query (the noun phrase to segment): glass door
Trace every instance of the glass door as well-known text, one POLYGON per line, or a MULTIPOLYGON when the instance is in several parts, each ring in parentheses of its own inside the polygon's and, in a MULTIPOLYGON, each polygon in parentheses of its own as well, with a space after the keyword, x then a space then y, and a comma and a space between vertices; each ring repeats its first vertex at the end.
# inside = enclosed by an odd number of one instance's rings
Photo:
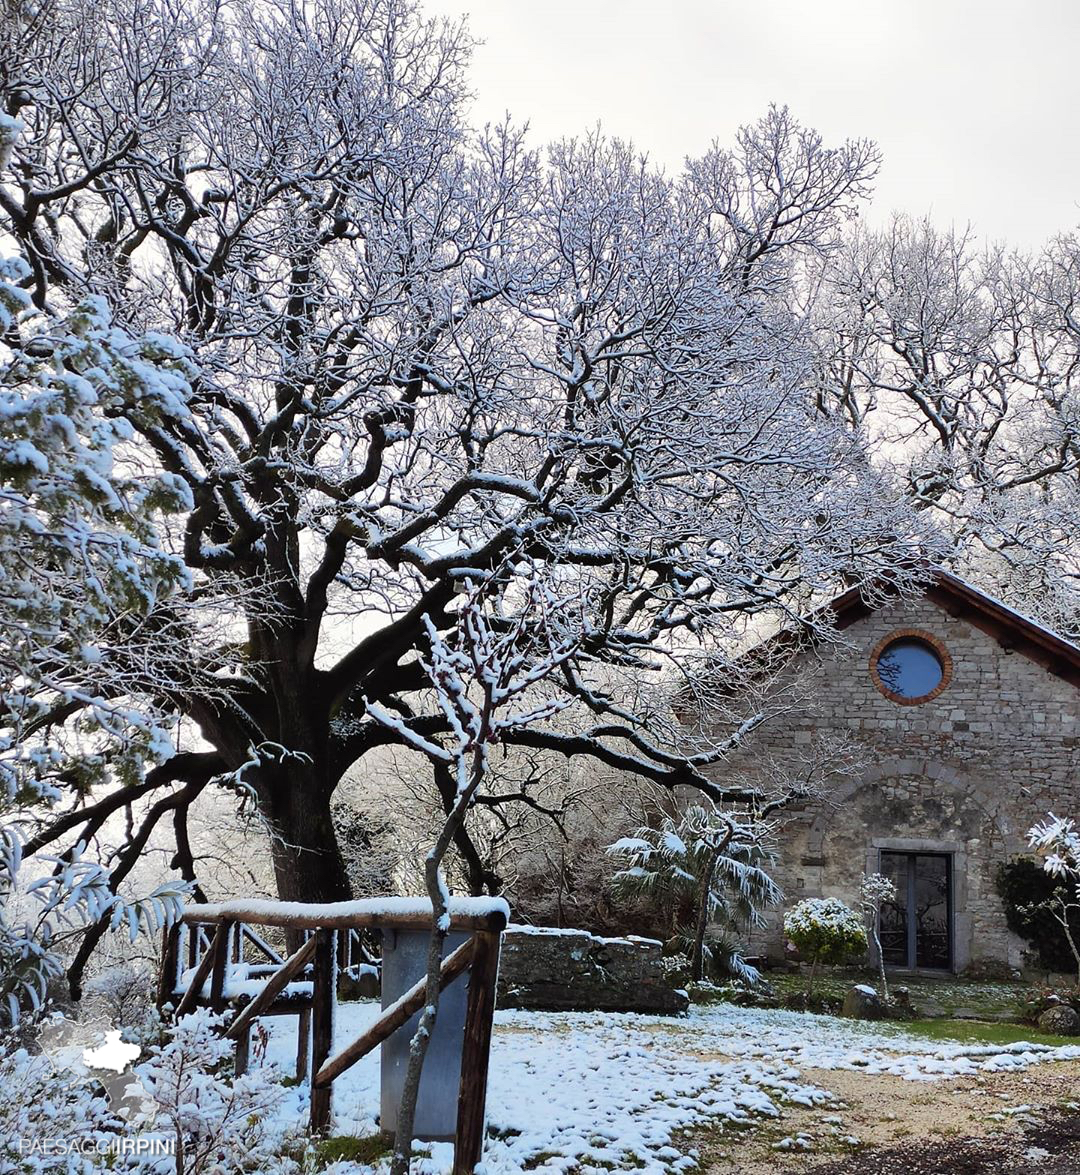
POLYGON ((896 900, 882 904, 879 913, 879 934, 886 965, 914 969, 950 970, 952 965, 951 857, 947 854, 913 853, 881 851, 881 872, 893 881, 897 891, 896 900))

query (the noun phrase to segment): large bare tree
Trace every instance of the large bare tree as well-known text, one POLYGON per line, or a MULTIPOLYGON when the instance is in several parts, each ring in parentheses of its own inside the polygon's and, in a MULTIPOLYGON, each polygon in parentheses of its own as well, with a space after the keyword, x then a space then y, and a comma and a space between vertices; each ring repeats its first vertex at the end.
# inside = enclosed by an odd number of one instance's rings
MULTIPOLYGON (((381 745, 450 734, 423 667, 429 632, 451 633, 466 582, 481 587, 495 627, 516 632, 522 664, 551 655, 535 600, 557 600, 574 648, 546 683, 561 695, 552 717, 506 729, 502 745, 583 757, 671 786, 692 785, 724 800, 714 772, 734 742, 686 732, 671 714, 670 695, 727 707, 738 738, 768 715, 701 672, 702 658, 739 645, 755 622, 800 615, 838 584, 897 576, 922 546, 901 495, 871 467, 859 429, 840 413, 821 412, 813 334, 791 291, 812 260, 830 255, 878 167, 875 148, 861 141, 830 148, 779 109, 670 178, 622 143, 592 135, 536 153, 512 124, 472 131, 463 120, 469 40, 461 28, 429 21, 407 0, 238 0, 30 0, 4 9, 0 85, 10 151, 0 190, 3 235, 29 267, 21 285, 41 308, 100 295, 129 329, 164 332, 187 345, 197 368, 184 414, 147 420, 132 412, 128 460, 167 473, 189 503, 180 526, 161 523, 203 606, 232 623, 200 624, 200 608, 163 601, 182 676, 162 679, 152 703, 181 715, 187 751, 66 803, 41 824, 34 848, 76 837, 117 810, 133 811, 131 838, 113 859, 121 883, 158 820, 175 821, 178 867, 191 873, 187 800, 214 779, 249 787, 269 823, 277 886, 285 899, 338 899, 349 889, 331 818, 331 798, 343 775, 381 745)), ((475 891, 497 886, 460 823, 454 838, 475 891)), ((433 760, 447 811, 458 788, 433 760)))
POLYGON ((954 563, 981 583, 1065 631, 1080 635, 1080 272, 1080 238, 1061 236, 1033 256, 980 246, 972 233, 937 229, 932 223, 897 216, 886 229, 854 231, 815 271, 814 299, 822 330, 823 405, 863 429, 880 468, 892 467, 914 506, 931 513, 952 542, 954 563))

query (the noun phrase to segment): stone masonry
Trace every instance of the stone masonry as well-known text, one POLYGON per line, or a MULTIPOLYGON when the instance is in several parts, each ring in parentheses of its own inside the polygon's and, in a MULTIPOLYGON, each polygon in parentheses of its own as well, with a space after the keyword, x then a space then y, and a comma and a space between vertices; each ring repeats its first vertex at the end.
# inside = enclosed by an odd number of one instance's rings
MULTIPOLYGON (((956 971, 975 965, 1019 967, 1023 944, 1008 932, 993 880, 999 863, 1025 850, 1025 830, 1049 812, 1080 816, 1080 688, 927 598, 893 602, 854 622, 844 633, 846 648, 826 656, 804 655, 799 662, 809 702, 802 716, 766 733, 767 750, 784 754, 809 746, 817 734, 840 731, 861 743, 870 765, 821 802, 795 813, 782 832, 778 875, 789 906, 807 896, 835 896, 853 905, 863 872, 878 871, 881 850, 949 853, 953 862, 953 958, 956 971), (951 678, 939 695, 919 704, 899 704, 879 691, 868 670, 872 652, 883 640, 905 629, 918 629, 938 640, 951 660, 951 678)), ((780 909, 750 944, 750 950, 775 955, 784 952, 780 909)))
POLYGON ((503 936, 500 961, 498 1007, 540 1010, 588 1010, 680 1013, 689 1005, 685 992, 674 990, 665 976, 659 941, 641 938, 601 938, 579 930, 565 930, 511 925, 503 936))

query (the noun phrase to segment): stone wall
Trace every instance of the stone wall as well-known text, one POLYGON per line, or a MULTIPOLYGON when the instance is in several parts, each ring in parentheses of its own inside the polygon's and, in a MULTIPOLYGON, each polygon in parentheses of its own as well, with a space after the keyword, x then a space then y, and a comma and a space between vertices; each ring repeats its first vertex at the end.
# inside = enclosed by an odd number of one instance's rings
POLYGON ((498 1007, 543 1010, 589 1010, 679 1013, 689 1005, 685 994, 672 988, 665 978, 661 956, 661 944, 656 940, 637 938, 599 938, 583 931, 519 926, 511 925, 503 935, 499 975, 498 1007))
MULTIPOLYGON (((870 766, 831 794, 828 802, 797 812, 782 833, 778 876, 790 905, 807 896, 834 896, 852 904, 864 871, 877 871, 881 849, 948 852, 954 856, 954 961, 957 971, 973 963, 1018 966, 1023 944, 1008 932, 993 882, 998 863, 1024 850, 1027 827, 1050 811, 1080 815, 1080 690, 927 600, 895 602, 853 625, 844 633, 848 647, 824 658, 804 657, 799 668, 810 700, 799 717, 766 730, 757 747, 780 755, 809 747, 819 733, 842 732, 863 745, 870 766), (920 628, 941 641, 952 660, 952 679, 938 696, 918 705, 899 705, 877 690, 869 671, 870 652, 892 632, 920 628)), ((772 954, 783 952, 780 910, 750 947, 772 954)))

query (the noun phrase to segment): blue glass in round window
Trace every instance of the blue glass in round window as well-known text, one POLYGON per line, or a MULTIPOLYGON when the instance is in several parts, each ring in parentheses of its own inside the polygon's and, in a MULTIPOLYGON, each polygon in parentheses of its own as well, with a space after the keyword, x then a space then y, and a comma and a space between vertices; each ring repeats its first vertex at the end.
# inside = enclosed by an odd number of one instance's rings
POLYGON ((903 698, 916 699, 932 693, 944 680, 944 667, 938 654, 926 641, 905 637, 889 643, 877 658, 876 668, 881 684, 889 691, 903 698))

